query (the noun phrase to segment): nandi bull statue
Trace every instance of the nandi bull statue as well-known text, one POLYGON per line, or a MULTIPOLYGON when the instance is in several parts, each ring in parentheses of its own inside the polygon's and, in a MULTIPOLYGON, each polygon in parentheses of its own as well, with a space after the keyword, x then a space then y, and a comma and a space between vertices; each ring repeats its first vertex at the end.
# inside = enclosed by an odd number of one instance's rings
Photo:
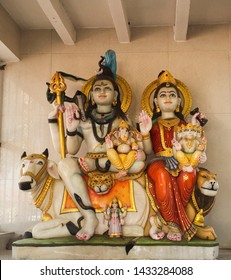
MULTIPOLYGON (((68 195, 65 188, 64 183, 60 177, 58 171, 58 167, 56 163, 48 159, 48 151, 47 149, 41 154, 34 154, 28 155, 24 152, 21 158, 21 176, 19 182, 19 187, 22 191, 26 191, 31 193, 32 198, 34 205, 42 211, 42 221, 35 225, 30 233, 30 231, 25 232, 25 237, 31 237, 41 239, 70 236, 71 235, 76 234, 76 228, 81 229, 83 220, 82 217, 81 212, 77 209, 75 204, 68 195)), ((147 219, 146 218, 148 213, 147 206, 143 204, 143 199, 146 199, 146 193, 140 186, 138 183, 134 182, 134 192, 133 201, 136 205, 136 211, 130 211, 135 207, 133 204, 129 206, 130 212, 127 213, 126 220, 126 225, 123 226, 123 235, 137 236, 137 232, 133 232, 136 227, 144 227, 147 219)), ((100 195, 96 196, 92 196, 93 205, 91 211, 95 212, 94 206, 97 209, 96 218, 98 222, 95 230, 95 234, 104 234, 108 229, 108 224, 104 219, 104 214, 106 203, 110 201, 111 196, 109 196, 107 201, 104 197, 100 198, 100 195), (100 203, 101 198, 102 202, 100 203)), ((129 200, 126 201, 130 204, 129 200)), ((118 192, 117 195, 120 197, 118 192)))

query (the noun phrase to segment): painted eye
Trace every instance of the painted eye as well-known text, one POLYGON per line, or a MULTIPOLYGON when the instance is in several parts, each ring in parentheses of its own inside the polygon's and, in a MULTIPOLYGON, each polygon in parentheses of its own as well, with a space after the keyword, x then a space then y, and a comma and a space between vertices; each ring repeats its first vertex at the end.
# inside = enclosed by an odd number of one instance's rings
POLYGON ((40 161, 36 164, 41 165, 43 165, 43 163, 44 162, 40 161))
POLYGON ((178 96, 174 93, 176 92, 172 92, 171 94, 170 92, 170 97, 176 98, 178 96))
POLYGON ((22 165, 22 168, 26 167, 25 166, 24 162, 22 165))
POLYGON ((111 91, 112 91, 112 88, 108 86, 104 88, 106 89, 104 90, 111 91))

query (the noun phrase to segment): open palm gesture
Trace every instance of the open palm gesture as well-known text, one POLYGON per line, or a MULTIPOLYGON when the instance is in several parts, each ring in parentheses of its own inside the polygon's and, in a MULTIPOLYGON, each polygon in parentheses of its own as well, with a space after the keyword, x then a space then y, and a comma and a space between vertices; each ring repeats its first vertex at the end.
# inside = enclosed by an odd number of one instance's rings
POLYGON ((78 128, 80 120, 80 114, 79 109, 76 105, 72 104, 67 107, 65 112, 66 118, 66 125, 67 129, 69 132, 73 132, 78 128))
POLYGON ((140 130, 142 134, 148 134, 152 127, 152 121, 148 114, 143 110, 142 110, 139 116, 139 122, 140 130))

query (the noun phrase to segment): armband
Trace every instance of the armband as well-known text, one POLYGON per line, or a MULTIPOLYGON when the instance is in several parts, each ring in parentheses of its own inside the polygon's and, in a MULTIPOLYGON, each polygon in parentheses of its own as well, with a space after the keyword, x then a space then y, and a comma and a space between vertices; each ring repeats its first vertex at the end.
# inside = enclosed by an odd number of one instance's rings
POLYGON ((55 119, 48 119, 48 123, 58 123, 58 121, 55 117, 55 119))

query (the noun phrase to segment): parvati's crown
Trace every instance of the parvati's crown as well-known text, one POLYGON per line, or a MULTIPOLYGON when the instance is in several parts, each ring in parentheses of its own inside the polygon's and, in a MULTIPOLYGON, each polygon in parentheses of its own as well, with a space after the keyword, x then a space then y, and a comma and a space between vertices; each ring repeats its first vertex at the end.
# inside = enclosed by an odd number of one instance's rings
POLYGON ((157 82, 157 84, 158 86, 163 83, 166 83, 167 88, 169 85, 170 87, 170 83, 175 85, 177 84, 175 79, 171 74, 170 72, 166 70, 167 71, 162 72, 159 76, 157 82))

